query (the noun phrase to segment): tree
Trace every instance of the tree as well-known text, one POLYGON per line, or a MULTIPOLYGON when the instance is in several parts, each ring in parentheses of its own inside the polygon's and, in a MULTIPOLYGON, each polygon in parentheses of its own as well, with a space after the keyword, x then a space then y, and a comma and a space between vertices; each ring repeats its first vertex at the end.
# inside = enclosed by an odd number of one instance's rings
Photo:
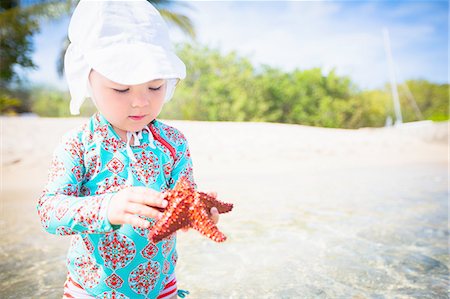
POLYGON ((449 120, 449 84, 437 84, 429 82, 425 80, 407 80, 404 84, 399 86, 399 93, 404 121, 410 121, 419 120, 422 118, 436 121, 449 120))
POLYGON ((5 91, 10 83, 20 81, 20 78, 17 73, 17 68, 37 68, 31 59, 31 55, 34 50, 32 40, 33 35, 39 32, 40 26, 43 21, 59 17, 63 15, 69 8, 71 0, 64 3, 53 1, 42 1, 39 3, 31 5, 21 5, 19 0, 2 0, 0 3, 0 81, 0 88, 5 91))

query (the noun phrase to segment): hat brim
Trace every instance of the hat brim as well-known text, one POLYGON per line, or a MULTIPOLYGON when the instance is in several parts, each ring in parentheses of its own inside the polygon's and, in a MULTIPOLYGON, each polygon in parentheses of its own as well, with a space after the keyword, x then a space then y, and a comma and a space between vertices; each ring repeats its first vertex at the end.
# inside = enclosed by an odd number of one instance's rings
POLYGON ((166 79, 173 78, 184 79, 186 75, 186 67, 176 54, 162 47, 145 44, 133 44, 125 45, 111 45, 102 49, 89 51, 85 55, 86 60, 90 67, 94 69, 110 80, 117 83, 125 85, 133 85, 140 84, 157 79, 166 79))

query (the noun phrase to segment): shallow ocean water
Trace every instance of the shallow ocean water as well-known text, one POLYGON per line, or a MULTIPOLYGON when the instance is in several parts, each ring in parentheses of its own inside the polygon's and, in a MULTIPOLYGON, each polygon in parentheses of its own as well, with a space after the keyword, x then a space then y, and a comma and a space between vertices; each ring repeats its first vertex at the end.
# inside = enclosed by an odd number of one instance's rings
MULTIPOLYGON (((246 182, 245 176, 258 174, 242 173, 220 184, 234 186, 236 194, 222 190, 219 194, 227 194, 225 199, 235 204, 234 212, 222 216, 219 227, 228 237, 227 241, 219 244, 200 236, 195 230, 180 234, 178 238, 179 262, 177 269, 179 288, 189 290, 191 294, 186 298, 448 298, 449 272, 448 236, 448 197, 446 169, 438 165, 418 166, 388 169, 354 169, 341 175, 331 172, 302 176, 302 181, 286 180, 278 174, 261 176, 253 186, 246 182), (323 188, 318 189, 318 181, 323 188)), ((32 210, 28 212, 29 221, 19 223, 11 211, 20 207, 20 201, 3 203, 1 236, 2 240, 0 281, 2 298, 60 298, 65 275, 65 255, 69 238, 52 236, 41 232, 39 224, 32 210)), ((22 197, 27 194, 18 192, 17 196, 22 197)), ((208 178, 214 184, 215 177, 208 178)))
MULTIPOLYGON (((193 231, 178 234, 178 254, 177 276, 179 288, 191 291, 187 299, 208 298, 449 298, 449 270, 450 266, 448 212, 448 164, 440 157, 436 163, 414 157, 398 161, 382 160, 391 153, 418 154, 411 150, 412 146, 422 146, 414 140, 395 151, 391 148, 391 139, 380 139, 365 132, 359 139, 344 132, 336 132, 341 146, 331 146, 314 134, 309 140, 304 128, 274 125, 246 125, 245 134, 239 137, 237 132, 243 128, 237 124, 211 124, 205 127, 202 123, 185 123, 201 129, 198 139, 190 138, 197 183, 203 191, 217 191, 221 200, 235 203, 232 213, 221 216, 219 227, 229 238, 223 243, 216 243, 193 231), (282 145, 288 142, 276 134, 280 128, 291 131, 299 136, 299 141, 283 153, 282 145), (215 129, 228 138, 221 144, 211 143, 210 148, 203 146, 203 138, 215 129), (373 150, 374 159, 368 161, 365 157, 372 154, 353 152, 351 142, 367 142, 367 151, 373 150), (236 145, 247 141, 245 153, 236 145), (321 151, 320 159, 310 153, 314 150, 321 151), (271 146, 270 151, 257 152, 259 148, 271 146), (247 136, 263 136, 267 138, 259 140, 247 136), (221 153, 217 159, 214 153, 219 149, 221 153), (267 134, 257 133, 263 128, 267 134)), ((0 204, 0 298, 61 298, 66 273, 65 258, 70 238, 50 235, 42 231, 35 208, 37 199, 45 181, 43 163, 32 156, 27 161, 26 154, 22 154, 23 159, 5 168, 13 178, 18 170, 23 182, 8 182, 13 185, 3 186, 0 204)))
MULTIPOLYGON (((230 237, 224 244, 215 244, 193 232, 179 236, 180 263, 177 271, 181 287, 190 290, 194 298, 448 298, 449 273, 448 236, 448 193, 446 169, 438 166, 409 165, 401 168, 357 169, 341 174, 330 172, 298 181, 286 182, 282 176, 259 178, 260 186, 249 186, 247 194, 239 194, 234 213, 222 217, 221 228, 230 237), (274 191, 274 186, 285 185, 284 189, 274 191), (317 180, 323 183, 323 188, 317 189, 317 180)), ((227 182, 231 185, 245 182, 244 175, 227 182)))

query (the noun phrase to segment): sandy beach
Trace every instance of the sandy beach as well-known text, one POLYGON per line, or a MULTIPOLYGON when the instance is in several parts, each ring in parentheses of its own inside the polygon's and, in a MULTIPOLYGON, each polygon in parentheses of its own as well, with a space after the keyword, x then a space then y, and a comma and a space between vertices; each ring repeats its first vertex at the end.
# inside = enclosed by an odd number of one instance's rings
MULTIPOLYGON (((181 130, 189 140, 194 166, 194 174, 200 190, 217 191, 220 199, 235 203, 235 209, 231 214, 222 216, 219 227, 229 238, 224 244, 217 244, 201 236, 195 231, 179 233, 178 244, 180 259, 177 271, 180 288, 189 290, 193 298, 448 298, 448 269, 450 265, 448 254, 448 122, 438 123, 424 122, 389 128, 367 128, 356 130, 328 129, 286 124, 172 121, 164 121, 181 130)), ((50 235, 41 228, 36 211, 37 198, 45 184, 53 150, 65 132, 87 121, 81 117, 68 119, 1 117, 1 189, 0 298, 60 298, 65 277, 65 259, 69 238, 50 235)))

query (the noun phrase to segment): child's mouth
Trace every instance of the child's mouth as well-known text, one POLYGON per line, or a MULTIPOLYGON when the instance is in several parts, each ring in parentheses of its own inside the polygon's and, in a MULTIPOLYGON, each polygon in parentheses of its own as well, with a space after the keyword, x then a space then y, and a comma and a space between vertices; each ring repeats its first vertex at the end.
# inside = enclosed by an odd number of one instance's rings
POLYGON ((141 120, 147 115, 141 115, 137 116, 129 116, 130 119, 137 121, 141 120))

